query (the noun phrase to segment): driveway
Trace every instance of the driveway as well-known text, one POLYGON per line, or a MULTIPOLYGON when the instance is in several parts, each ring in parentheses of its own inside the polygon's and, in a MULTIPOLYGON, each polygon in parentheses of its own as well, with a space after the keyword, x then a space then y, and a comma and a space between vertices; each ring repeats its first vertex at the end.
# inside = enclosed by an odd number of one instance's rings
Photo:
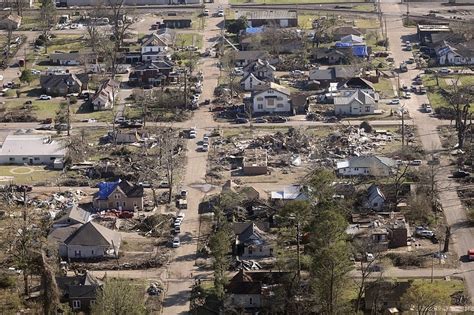
MULTIPOLYGON (((447 161, 443 161, 442 165, 438 168, 436 176, 439 199, 443 208, 447 223, 451 228, 451 247, 457 254, 461 256, 466 254, 469 248, 474 247, 474 228, 470 226, 466 217, 466 212, 457 194, 456 190, 457 184, 455 180, 447 178, 452 170, 447 161)), ((390 49, 393 53, 396 65, 412 57, 412 53, 407 51, 403 51, 401 44, 407 40, 416 41, 416 29, 403 27, 402 20, 402 14, 406 12, 406 6, 395 3, 383 2, 381 6, 382 12, 391 14, 387 18, 388 35, 390 44, 390 49), (397 17, 394 13, 399 13, 397 17)), ((439 120, 431 117, 426 114, 418 111, 422 103, 428 103, 428 99, 426 95, 413 95, 412 99, 403 101, 403 105, 408 108, 413 121, 416 126, 423 147, 428 154, 441 149, 441 143, 437 128, 443 123, 439 120)), ((474 265, 468 262, 462 261, 460 267, 459 274, 464 277, 465 283, 472 302, 474 299, 474 265)), ((421 72, 410 65, 409 71, 405 73, 400 73, 400 84, 410 85, 411 79, 421 72)))

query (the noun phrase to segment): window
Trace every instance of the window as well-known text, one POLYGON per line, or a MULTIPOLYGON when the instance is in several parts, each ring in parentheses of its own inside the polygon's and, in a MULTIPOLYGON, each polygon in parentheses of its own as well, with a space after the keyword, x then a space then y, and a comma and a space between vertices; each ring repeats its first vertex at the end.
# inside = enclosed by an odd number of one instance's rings
POLYGON ((273 94, 274 92, 274 90, 271 90, 271 89, 266 92, 269 94, 273 94))
POLYGON ((120 197, 120 195, 119 194, 115 194, 114 197, 115 199, 119 199, 120 197))
POLYGON ((94 306, 96 301, 95 300, 91 300, 90 303, 91 308, 93 306, 94 306))
POLYGON ((81 301, 79 300, 73 300, 73 309, 77 309, 81 308, 81 301))
POLYGON ((91 254, 93 257, 94 253, 94 250, 91 250, 91 254))
POLYGON ((358 168, 354 168, 355 171, 358 171, 360 169, 358 168))
POLYGON ((263 97, 257 97, 257 101, 263 101, 263 97))
POLYGON ((53 161, 57 158, 54 157, 50 157, 50 160, 53 161))
POLYGON ((40 160, 40 158, 38 157, 34 157, 35 162, 36 161, 40 160))
POLYGON ((277 100, 283 100, 283 97, 279 96, 278 98, 277 96, 277 100))
POLYGON ((27 161, 27 157, 23 157, 22 159, 23 161, 27 161))
POLYGON ((123 205, 123 207, 126 207, 126 202, 124 200, 123 205))
POLYGON ((262 247, 260 247, 259 250, 261 253, 263 251, 262 247))
POLYGON ((263 104, 257 104, 257 109, 258 109, 262 110, 263 108, 263 104))
POLYGON ((278 103, 277 106, 279 108, 283 108, 284 106, 282 103, 278 103))
POLYGON ((77 257, 81 257, 81 251, 79 250, 75 250, 74 252, 74 256, 77 257))
POLYGON ((275 106, 275 100, 272 98, 268 98, 267 101, 267 105, 270 106, 275 106))
POLYGON ((372 108, 370 106, 366 106, 365 109, 366 112, 370 112, 370 108, 372 108))
POLYGON ((252 305, 253 303, 253 298, 250 297, 249 300, 249 304, 252 305))
POLYGON ((9 161, 15 161, 15 158, 9 158, 9 161))
POLYGON ((120 204, 117 200, 116 204, 117 208, 120 207, 120 204))

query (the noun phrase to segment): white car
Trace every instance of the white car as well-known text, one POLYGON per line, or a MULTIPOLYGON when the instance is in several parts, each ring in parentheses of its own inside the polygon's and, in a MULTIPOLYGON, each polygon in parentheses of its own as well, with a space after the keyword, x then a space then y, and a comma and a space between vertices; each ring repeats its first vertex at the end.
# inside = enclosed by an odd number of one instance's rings
POLYGON ((392 105, 396 105, 400 104, 400 100, 398 99, 392 99, 388 104, 392 105))
POLYGON ((209 149, 209 144, 208 143, 204 143, 202 146, 202 150, 203 152, 207 152, 209 149))
POLYGON ((195 139, 197 136, 196 131, 191 130, 189 134, 189 138, 191 139, 195 139))
POLYGON ((50 100, 53 98, 51 96, 45 95, 41 95, 39 98, 39 100, 50 100))
POLYGON ((206 135, 204 135, 203 139, 203 143, 207 143, 208 145, 209 141, 209 137, 206 135))
POLYGON ((219 10, 217 13, 217 16, 220 17, 224 17, 224 11, 223 10, 219 10))
POLYGON ((180 247, 180 238, 177 236, 173 238, 172 246, 173 248, 177 248, 180 247))
POLYGON ((30 70, 33 75, 40 75, 41 73, 41 71, 34 69, 32 69, 30 70))
POLYGON ((203 16, 209 16, 210 11, 208 10, 210 9, 205 9, 203 12, 203 16))

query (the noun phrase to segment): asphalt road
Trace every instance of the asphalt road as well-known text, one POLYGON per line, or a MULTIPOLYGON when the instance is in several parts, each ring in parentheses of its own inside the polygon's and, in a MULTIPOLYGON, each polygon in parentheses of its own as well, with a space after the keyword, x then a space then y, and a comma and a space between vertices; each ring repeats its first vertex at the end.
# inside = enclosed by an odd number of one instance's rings
MULTIPOLYGON (((446 223, 451 227, 451 248, 461 257, 465 256, 468 250, 474 247, 474 228, 470 226, 466 217, 466 212, 457 194, 456 189, 458 184, 455 180, 448 178, 453 169, 448 165, 448 161, 442 161, 442 165, 437 170, 436 177, 439 194, 439 199, 443 208, 446 219, 446 223)), ((404 28, 402 22, 402 14, 406 11, 406 7, 397 3, 389 2, 382 2, 382 11, 392 14, 387 18, 388 34, 391 49, 396 65, 412 56, 411 52, 404 51, 401 44, 407 40, 416 41, 415 28, 404 28), (397 18, 392 16, 396 13, 400 14, 397 18)), ((403 102, 404 106, 409 109, 410 115, 418 129, 418 134, 424 149, 427 153, 441 149, 441 143, 437 128, 442 122, 426 114, 418 111, 422 103, 428 103, 427 95, 414 95, 411 99, 403 102)), ((474 263, 468 262, 461 258, 461 262, 460 269, 458 274, 464 277, 465 283, 472 302, 474 300, 474 263)), ((405 83, 409 86, 412 78, 416 76, 420 71, 411 66, 408 72, 400 74, 400 78, 401 84, 405 83)), ((420 270, 420 274, 424 272, 420 270)))

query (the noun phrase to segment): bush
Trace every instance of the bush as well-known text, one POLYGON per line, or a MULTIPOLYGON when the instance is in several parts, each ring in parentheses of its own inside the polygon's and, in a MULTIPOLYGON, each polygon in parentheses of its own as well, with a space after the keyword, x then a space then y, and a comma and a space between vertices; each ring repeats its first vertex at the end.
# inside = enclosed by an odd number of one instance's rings
POLYGON ((426 258, 411 253, 409 254, 404 254, 390 253, 386 256, 393 261, 391 262, 397 267, 412 267, 414 266, 418 267, 422 267, 424 263, 426 260, 426 258))
POLYGON ((5 273, 1 273, 3 274, 0 274, 0 287, 1 289, 5 289, 13 287, 17 284, 16 283, 15 277, 12 276, 5 273))
POLYGON ((76 104, 78 101, 77 97, 75 96, 71 96, 70 99, 70 104, 76 104))

